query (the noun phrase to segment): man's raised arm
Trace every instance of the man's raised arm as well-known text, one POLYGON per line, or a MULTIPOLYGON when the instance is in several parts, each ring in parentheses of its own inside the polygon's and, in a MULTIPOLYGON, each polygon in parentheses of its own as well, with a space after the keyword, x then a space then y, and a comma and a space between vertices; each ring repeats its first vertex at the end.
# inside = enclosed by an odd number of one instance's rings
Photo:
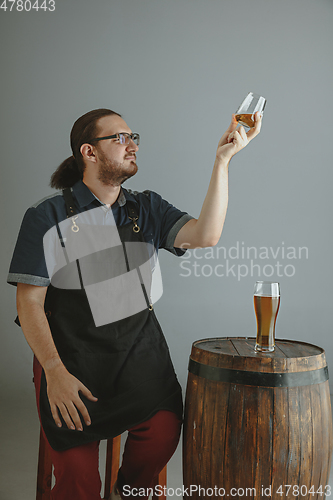
POLYGON ((238 124, 233 114, 232 120, 228 128, 220 140, 218 146, 214 166, 207 193, 198 219, 193 219, 188 222, 181 228, 176 237, 174 244, 175 248, 194 248, 215 246, 219 241, 222 231, 226 214, 228 202, 228 168, 231 158, 248 144, 255 136, 259 134, 261 126, 261 118, 258 112, 255 115, 255 125, 246 133, 244 127, 241 126, 237 129, 238 124))

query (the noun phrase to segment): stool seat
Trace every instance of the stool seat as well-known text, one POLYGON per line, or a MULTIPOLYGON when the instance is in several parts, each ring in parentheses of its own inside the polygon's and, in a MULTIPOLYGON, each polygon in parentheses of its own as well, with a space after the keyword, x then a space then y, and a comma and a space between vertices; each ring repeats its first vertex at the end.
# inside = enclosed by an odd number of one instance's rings
MULTIPOLYGON (((39 452, 37 478, 37 487, 36 500, 50 500, 52 476, 52 463, 51 458, 45 438, 41 427, 40 431, 39 452)), ((106 458, 105 477, 104 494, 103 499, 108 500, 110 496, 112 488, 116 481, 119 468, 120 456, 121 437, 120 435, 107 440, 107 449, 106 458)), ((153 488, 158 485, 163 487, 166 486, 167 474, 167 465, 164 468, 154 480, 153 488)), ((153 494, 153 500, 166 500, 166 496, 153 494)))

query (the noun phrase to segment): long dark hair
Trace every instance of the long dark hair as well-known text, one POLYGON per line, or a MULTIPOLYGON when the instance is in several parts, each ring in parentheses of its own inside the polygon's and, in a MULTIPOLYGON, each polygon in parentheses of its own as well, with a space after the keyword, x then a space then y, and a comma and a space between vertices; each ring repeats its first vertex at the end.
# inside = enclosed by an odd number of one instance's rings
POLYGON ((97 122, 99 118, 110 115, 114 115, 121 116, 121 115, 109 109, 100 108, 89 112, 77 119, 72 128, 70 136, 70 142, 73 155, 63 161, 52 175, 51 177, 50 186, 56 189, 62 189, 73 186, 78 180, 82 179, 85 166, 80 149, 82 144, 87 143, 96 136, 97 130, 97 122))

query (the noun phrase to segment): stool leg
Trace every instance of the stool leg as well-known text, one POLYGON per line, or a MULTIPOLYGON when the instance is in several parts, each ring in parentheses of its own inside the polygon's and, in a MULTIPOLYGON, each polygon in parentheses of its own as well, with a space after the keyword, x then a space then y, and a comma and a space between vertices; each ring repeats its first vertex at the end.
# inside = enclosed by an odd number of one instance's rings
POLYGON ((120 452, 121 438, 120 434, 112 439, 108 439, 107 444, 106 468, 105 471, 105 478, 104 499, 109 499, 111 492, 113 486, 116 481, 118 473, 119 467, 120 452))
MULTIPOLYGON (((158 485, 162 486, 162 488, 166 487, 167 481, 167 467, 166 465, 163 469, 155 479, 154 478, 153 484, 153 488, 158 485)), ((152 497, 153 500, 166 500, 166 495, 161 495, 157 496, 155 492, 152 497)))
POLYGON ((50 500, 51 489, 52 471, 52 464, 50 454, 48 449, 47 444, 41 429, 40 430, 39 453, 38 463, 37 482, 37 489, 36 500, 50 500))

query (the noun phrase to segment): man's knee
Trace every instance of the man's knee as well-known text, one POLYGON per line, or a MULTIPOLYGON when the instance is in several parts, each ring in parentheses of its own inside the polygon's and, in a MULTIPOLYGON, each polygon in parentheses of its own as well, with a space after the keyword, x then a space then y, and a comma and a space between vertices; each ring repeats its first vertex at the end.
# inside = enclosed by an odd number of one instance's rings
POLYGON ((176 444, 177 446, 179 440, 182 422, 173 412, 161 410, 162 411, 157 412, 151 420, 151 433, 153 437, 154 435, 154 440, 162 446, 169 443, 172 445, 176 444))

